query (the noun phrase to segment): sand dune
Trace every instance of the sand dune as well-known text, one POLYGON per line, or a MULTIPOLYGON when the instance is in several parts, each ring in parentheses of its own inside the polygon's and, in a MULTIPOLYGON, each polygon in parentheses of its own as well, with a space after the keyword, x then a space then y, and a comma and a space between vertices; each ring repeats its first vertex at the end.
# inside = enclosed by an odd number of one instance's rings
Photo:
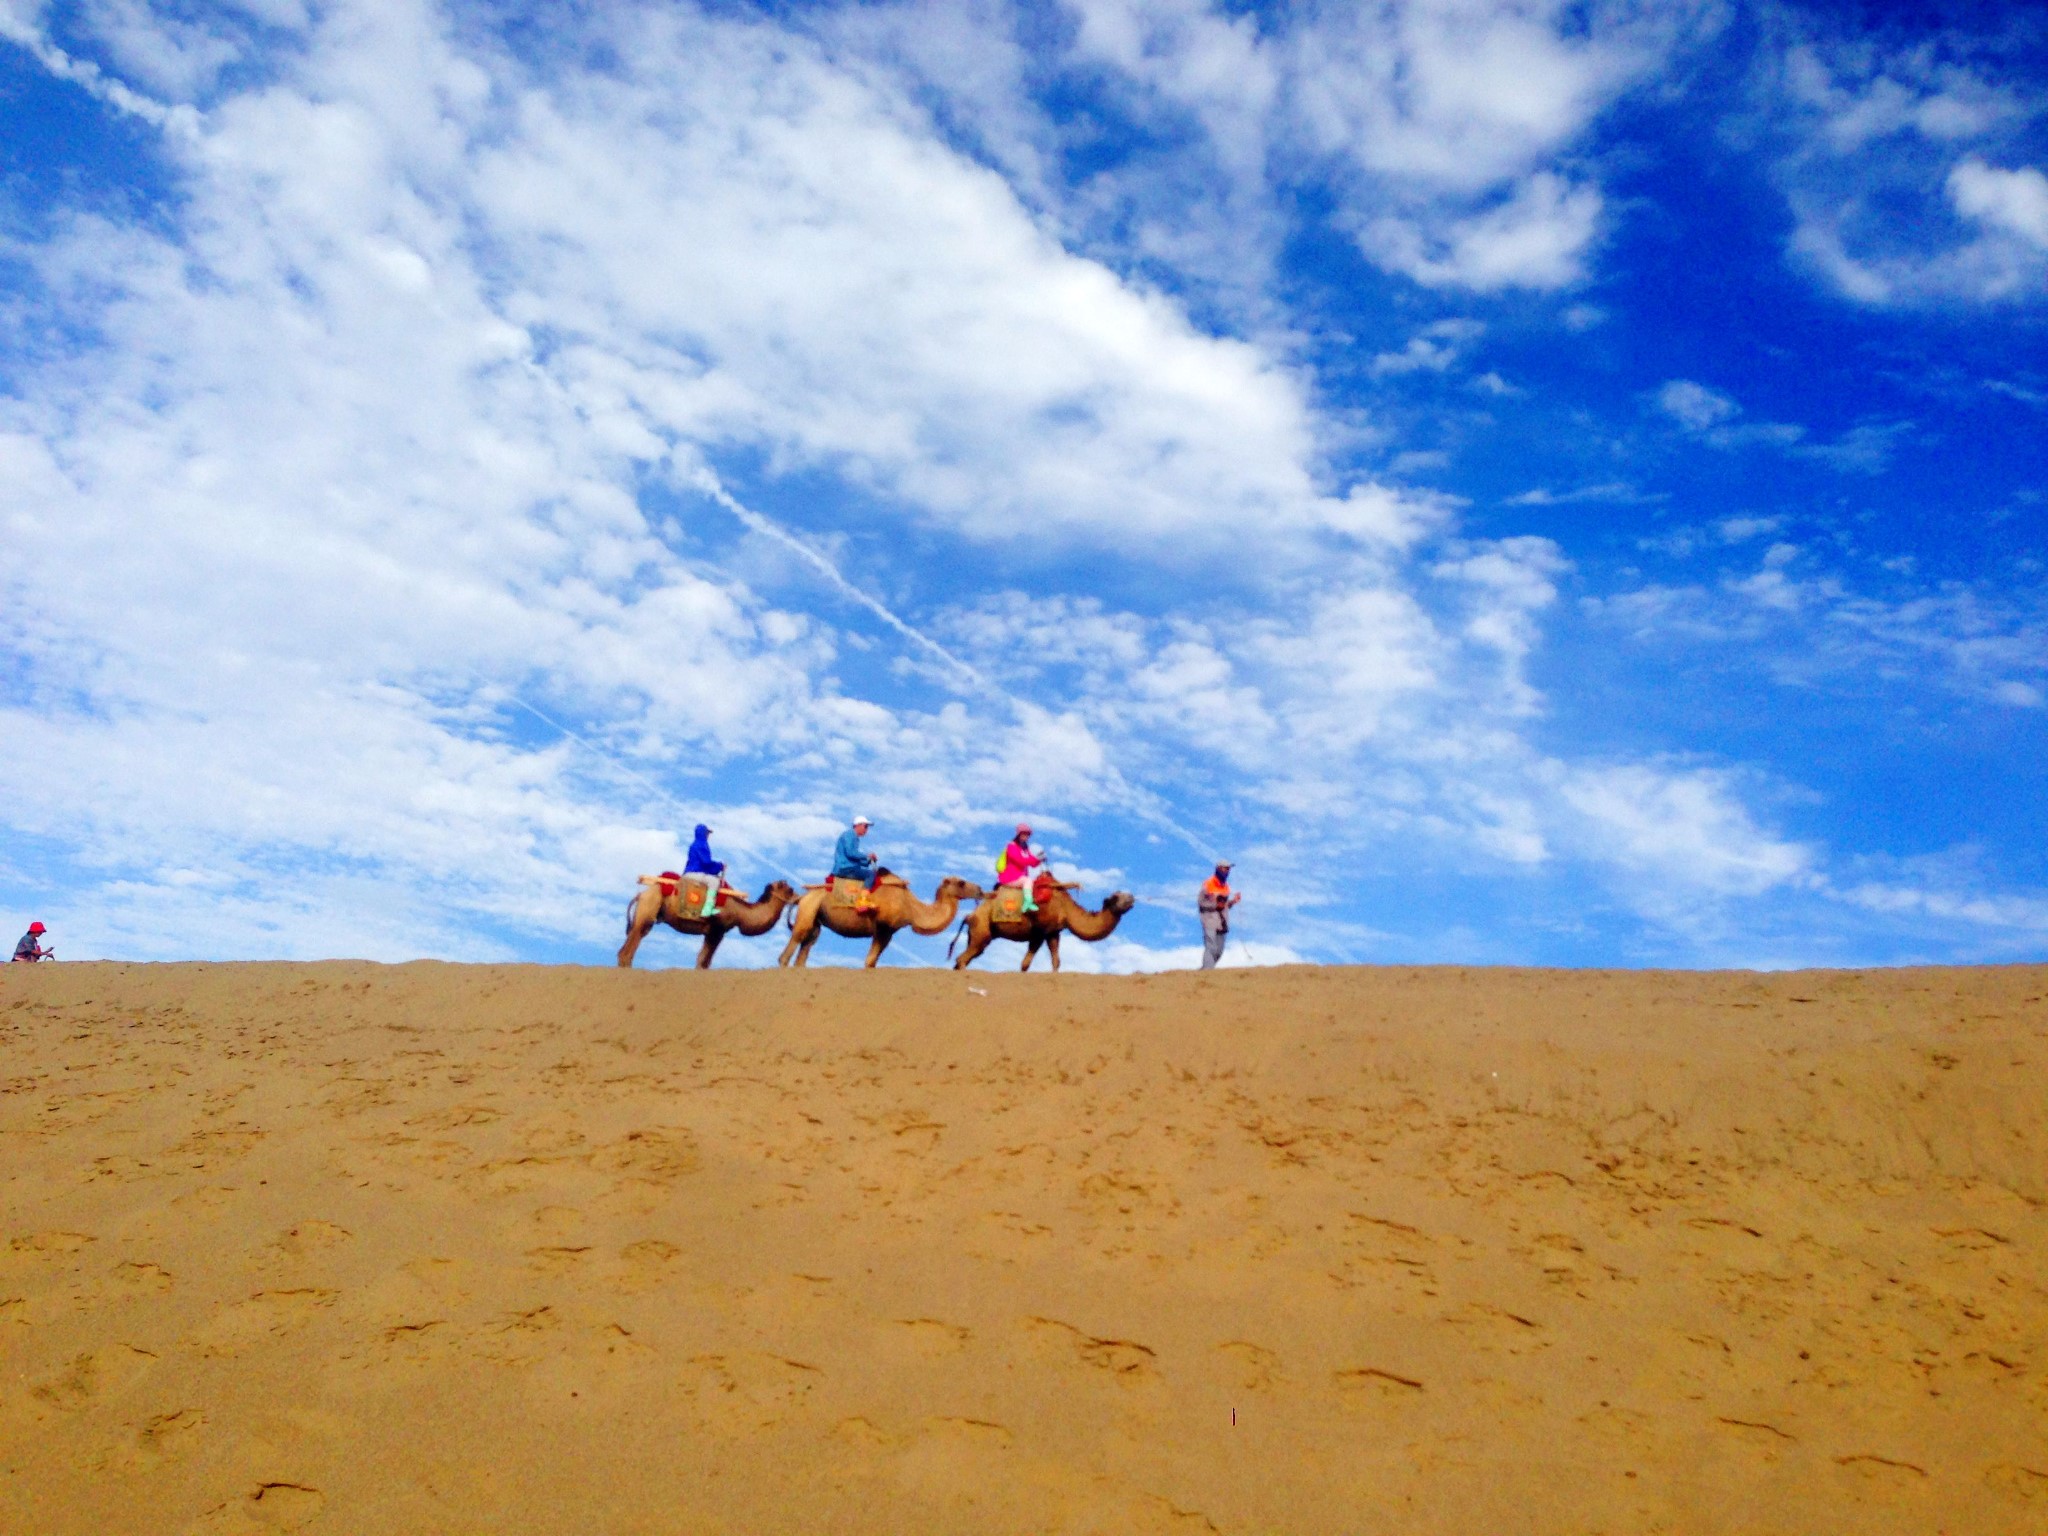
POLYGON ((2048 968, 1752 975, 1309 969, 1113 979, 944 973, 719 974, 343 964, 44 967, 0 971, 0 1528, 10 1532, 1387 1531, 2048 1532, 2048 968))

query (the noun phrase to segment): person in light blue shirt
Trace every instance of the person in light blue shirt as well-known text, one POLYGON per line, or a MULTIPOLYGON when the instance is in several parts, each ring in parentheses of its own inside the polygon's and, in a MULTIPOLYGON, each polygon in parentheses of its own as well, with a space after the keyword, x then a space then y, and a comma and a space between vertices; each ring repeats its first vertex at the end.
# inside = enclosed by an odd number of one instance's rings
POLYGON ((831 875, 833 879, 853 879, 861 881, 872 891, 879 873, 877 857, 864 849, 861 842, 871 824, 864 815, 855 817, 849 830, 840 834, 836 845, 831 875))

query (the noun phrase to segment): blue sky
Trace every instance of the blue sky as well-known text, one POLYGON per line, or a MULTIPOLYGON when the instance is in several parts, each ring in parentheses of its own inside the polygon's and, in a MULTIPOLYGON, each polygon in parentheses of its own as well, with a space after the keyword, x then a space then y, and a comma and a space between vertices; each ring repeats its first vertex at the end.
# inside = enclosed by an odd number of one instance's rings
MULTIPOLYGON (((839 825, 865 810, 880 855, 919 884, 982 871, 1021 814, 1066 875, 1141 898, 1117 936, 1068 965, 1139 970, 1193 962, 1192 892, 1215 855, 1237 859, 1245 959, 1759 966, 2038 959, 2048 947, 2048 453, 2048 25, 2000 6, 1940 29, 1872 7, 1451 0, 1267 9, 1181 0, 580 7, 0 2, 0 915, 44 919, 65 956, 608 959, 635 874, 671 866, 700 818, 745 885, 820 872, 839 825)), ((773 962, 766 942, 726 947, 720 964, 773 962)), ((644 962, 685 963, 695 946, 671 935, 644 962)))

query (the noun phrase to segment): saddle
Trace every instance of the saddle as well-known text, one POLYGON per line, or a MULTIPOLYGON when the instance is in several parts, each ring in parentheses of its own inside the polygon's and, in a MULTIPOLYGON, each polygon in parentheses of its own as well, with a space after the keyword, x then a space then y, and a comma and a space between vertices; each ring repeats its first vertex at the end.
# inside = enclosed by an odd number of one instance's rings
MULTIPOLYGON (((684 910, 691 915, 703 914, 712 881, 706 877, 686 875, 664 870, 659 876, 639 876, 640 884, 659 886, 663 902, 674 899, 680 890, 684 910)), ((740 893, 720 880, 713 901, 712 911, 722 909, 730 897, 740 893)))
MULTIPOLYGON (((1028 915, 1024 909, 1025 888, 1019 885, 997 887, 991 917, 997 921, 1019 921, 1028 915)), ((1055 889, 1065 889, 1057 882, 1041 872, 1031 884, 1031 898, 1034 905, 1043 906, 1055 889)))
MULTIPOLYGON (((872 908, 873 900, 865 882, 856 878, 845 877, 829 878, 825 885, 830 903, 836 906, 864 910, 872 908)), ((907 888, 907 881, 884 869, 878 877, 877 888, 886 887, 907 888)))

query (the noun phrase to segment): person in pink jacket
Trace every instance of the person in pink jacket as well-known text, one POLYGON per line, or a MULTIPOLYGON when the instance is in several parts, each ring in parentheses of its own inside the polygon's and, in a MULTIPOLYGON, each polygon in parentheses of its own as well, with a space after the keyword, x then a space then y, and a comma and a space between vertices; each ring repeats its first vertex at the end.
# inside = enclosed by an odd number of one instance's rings
POLYGON ((1028 913, 1037 910, 1031 891, 1032 871, 1043 866, 1043 860, 1028 846, 1032 830, 1028 823, 1020 823, 1011 842, 1005 848, 999 860, 997 886, 1019 886, 1022 892, 1022 911, 1028 913))

